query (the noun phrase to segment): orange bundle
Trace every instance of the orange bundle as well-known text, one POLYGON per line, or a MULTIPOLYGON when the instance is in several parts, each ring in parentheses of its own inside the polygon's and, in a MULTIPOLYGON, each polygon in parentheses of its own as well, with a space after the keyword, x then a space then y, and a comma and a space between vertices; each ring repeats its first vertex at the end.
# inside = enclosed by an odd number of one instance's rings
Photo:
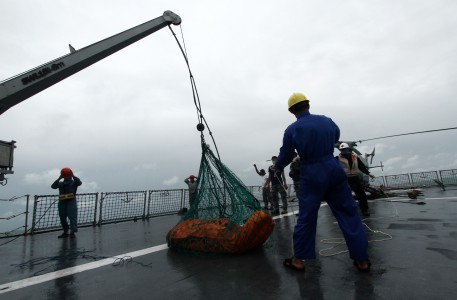
POLYGON ((241 226, 225 218, 209 220, 203 219, 190 219, 182 221, 169 231, 167 235, 167 241, 170 248, 174 248, 211 253, 242 253, 255 248, 259 246, 265 242, 273 231, 274 225, 274 221, 270 215, 258 209, 249 217, 243 226, 241 226))

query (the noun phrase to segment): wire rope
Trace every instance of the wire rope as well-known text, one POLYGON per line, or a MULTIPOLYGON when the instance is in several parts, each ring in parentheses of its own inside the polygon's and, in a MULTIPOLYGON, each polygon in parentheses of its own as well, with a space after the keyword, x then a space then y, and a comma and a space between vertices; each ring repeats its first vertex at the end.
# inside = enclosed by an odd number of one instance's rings
POLYGON ((183 43, 183 47, 181 44, 175 33, 171 27, 172 26, 168 26, 174 37, 183 55, 189 73, 194 103, 197 111, 197 116, 199 123, 196 128, 201 132, 201 142, 204 150, 206 146, 203 132, 204 127, 200 127, 200 124, 205 125, 212 140, 218 159, 221 161, 220 156, 213 134, 210 129, 209 125, 204 116, 202 111, 200 99, 196 85, 195 79, 192 73, 190 66, 186 48, 185 43, 184 37, 181 24, 180 25, 183 43))
POLYGON ((394 137, 409 135, 434 132, 452 130, 457 129, 457 127, 453 127, 449 128, 446 128, 431 130, 422 131, 407 133, 391 135, 379 137, 367 139, 359 140, 358 142, 362 143, 361 142, 374 140, 387 138, 394 137))

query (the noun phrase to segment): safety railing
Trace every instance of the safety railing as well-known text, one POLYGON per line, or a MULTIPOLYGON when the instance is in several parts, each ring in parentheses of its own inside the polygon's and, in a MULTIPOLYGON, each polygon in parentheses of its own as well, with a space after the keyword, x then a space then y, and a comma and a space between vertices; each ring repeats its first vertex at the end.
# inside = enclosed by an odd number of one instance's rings
POLYGON ((148 200, 148 208, 147 212, 146 217, 150 217, 164 215, 168 214, 175 213, 184 207, 189 207, 189 194, 187 190, 181 190, 150 190, 148 200))
POLYGON ((405 174, 393 175, 380 176, 370 179, 370 185, 377 186, 383 186, 387 188, 396 188, 419 187, 426 187, 446 185, 457 185, 457 169, 451 169, 449 170, 432 171, 409 173, 405 174))
MULTIPOLYGON (((189 207, 189 194, 187 189, 174 189, 172 190, 160 190, 90 193, 77 195, 78 215, 78 227, 93 226, 132 220, 146 219, 158 216, 174 214, 184 207, 189 207)), ((60 230, 61 226, 58 211, 58 195, 34 195, 33 214, 29 214, 29 195, 7 199, 0 199, 0 211, 4 212, 0 218, 0 238, 23 235, 56 230, 60 230), (11 226, 4 226, 7 221, 11 226)), ((383 186, 388 188, 429 187, 436 186, 457 185, 457 169, 410 173, 404 174, 380 176, 370 179, 370 186, 383 186)), ((258 186, 248 186, 249 191, 258 199, 262 200, 262 188, 258 186)), ((294 196, 294 190, 291 183, 287 192, 289 197, 294 196)))
POLYGON ((457 184, 457 171, 456 169, 453 169, 449 170, 443 170, 439 171, 439 175, 442 183, 445 185, 453 185, 457 184))
POLYGON ((131 220, 144 219, 146 215, 146 203, 147 191, 133 191, 131 192, 119 192, 101 193, 99 216, 98 224, 110 223, 131 220))
POLYGON ((1 208, 0 227, 2 229, 0 233, 0 238, 12 236, 22 235, 26 235, 29 230, 27 225, 30 224, 29 211, 29 203, 30 195, 23 195, 23 196, 8 198, 10 199, 0 199, 1 208), (4 226, 4 224, 9 224, 8 226, 4 226))

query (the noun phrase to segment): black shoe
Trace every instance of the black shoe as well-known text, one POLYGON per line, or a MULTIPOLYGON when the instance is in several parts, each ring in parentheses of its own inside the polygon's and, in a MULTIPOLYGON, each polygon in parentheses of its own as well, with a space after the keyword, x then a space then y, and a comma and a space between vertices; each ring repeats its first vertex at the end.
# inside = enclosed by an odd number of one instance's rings
POLYGON ((178 211, 177 214, 178 215, 183 215, 187 213, 188 209, 185 207, 184 207, 178 211))
POLYGON ((367 210, 363 210, 365 211, 362 211, 362 215, 366 217, 369 217, 370 215, 370 214, 367 210))
POLYGON ((287 214, 288 213, 287 209, 283 209, 281 212, 281 214, 287 214))
POLYGON ((271 215, 275 216, 279 215, 279 209, 276 209, 271 211, 271 215))
POLYGON ((73 232, 69 234, 69 237, 72 238, 76 238, 75 233, 73 233, 73 232))
POLYGON ((356 267, 358 271, 363 272, 370 272, 371 266, 371 264, 369 260, 365 261, 356 261, 355 259, 353 263, 355 267, 356 267), (361 266, 364 262, 366 266, 365 268, 361 268, 361 266))
POLYGON ((57 237, 60 239, 61 238, 66 238, 70 236, 71 235, 65 232, 57 237))

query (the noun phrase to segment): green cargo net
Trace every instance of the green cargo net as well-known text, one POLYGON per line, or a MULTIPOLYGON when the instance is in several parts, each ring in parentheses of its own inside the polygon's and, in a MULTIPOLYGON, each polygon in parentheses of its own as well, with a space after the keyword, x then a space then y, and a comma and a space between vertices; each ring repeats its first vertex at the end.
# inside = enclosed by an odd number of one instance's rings
POLYGON ((198 178, 197 196, 189 210, 183 219, 208 219, 227 218, 236 223, 242 225, 249 216, 255 211, 260 209, 260 203, 250 192, 237 176, 214 155, 206 144, 203 150, 198 178))
POLYGON ((270 215, 260 209, 260 203, 249 191, 237 176, 216 157, 206 144, 204 144, 198 179, 197 195, 190 208, 180 221, 167 235, 167 241, 170 248, 187 252, 204 253, 234 254, 242 253, 261 246, 269 237, 274 227, 274 222, 270 215))
MULTIPOLYGON (((202 154, 197 184, 197 194, 189 209, 178 224, 169 231, 166 238, 170 248, 187 252, 210 253, 242 253, 262 245, 269 237, 274 227, 274 222, 270 215, 260 209, 260 204, 236 175, 228 168, 221 161, 217 147, 207 122, 203 115, 196 86, 186 54, 175 35, 176 40, 184 56, 189 71, 194 103, 197 111, 198 124, 197 128, 201 133, 202 154), (217 158, 213 153, 205 141, 203 133, 206 126, 214 144, 217 158)), ((174 33, 169 25, 170 30, 174 33)))

